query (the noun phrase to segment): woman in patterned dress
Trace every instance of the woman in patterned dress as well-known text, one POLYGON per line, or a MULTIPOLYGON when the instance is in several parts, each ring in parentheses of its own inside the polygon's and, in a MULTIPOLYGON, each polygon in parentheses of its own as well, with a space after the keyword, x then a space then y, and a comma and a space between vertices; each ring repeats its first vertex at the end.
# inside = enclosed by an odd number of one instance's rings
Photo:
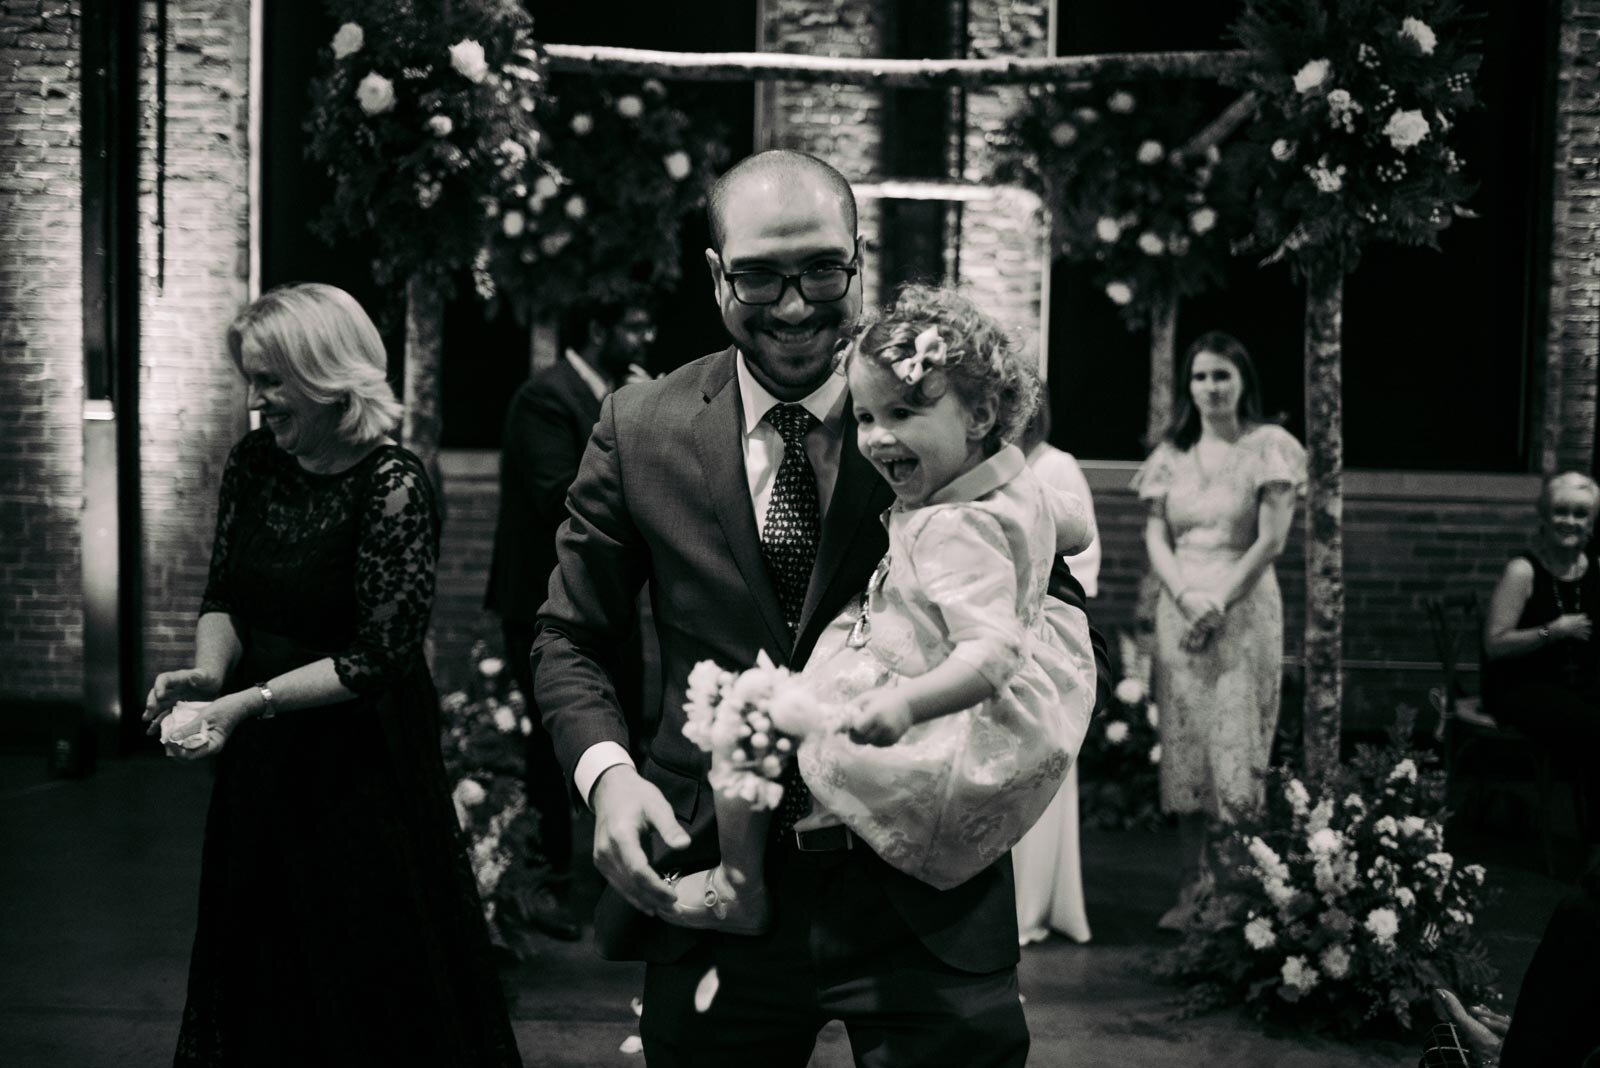
POLYGON ((163 737, 168 754, 183 760, 216 759, 202 854, 199 916, 175 1065, 361 1065, 508 1066, 520 1064, 473 880, 453 813, 440 754, 437 698, 422 651, 433 599, 440 522, 435 492, 417 457, 389 438, 402 413, 385 378, 386 358, 377 329, 351 296, 331 286, 308 284, 274 289, 246 307, 228 328, 228 348, 263 424, 234 447, 223 473, 215 541, 197 628, 194 665, 157 676, 144 713, 154 735, 179 700, 206 702, 196 719, 163 737))
POLYGON ((1179 814, 1186 868, 1179 901, 1160 921, 1163 927, 1181 927, 1212 881, 1206 855, 1206 818, 1230 824, 1258 804, 1278 718, 1283 636, 1282 604, 1273 564, 1287 543, 1297 500, 1305 488, 1304 449, 1285 429, 1262 420, 1257 374, 1244 346, 1226 333, 1202 335, 1187 352, 1182 382, 1186 384, 1172 428, 1140 469, 1134 487, 1150 508, 1144 535, 1153 570, 1162 586, 1157 612, 1153 691, 1161 716, 1161 794, 1164 811, 1179 814))

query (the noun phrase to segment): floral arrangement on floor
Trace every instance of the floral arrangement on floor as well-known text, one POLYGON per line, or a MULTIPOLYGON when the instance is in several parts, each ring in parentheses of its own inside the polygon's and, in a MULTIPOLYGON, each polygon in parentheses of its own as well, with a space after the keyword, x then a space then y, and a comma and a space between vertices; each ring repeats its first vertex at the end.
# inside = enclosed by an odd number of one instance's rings
POLYGON ((1158 735, 1159 711, 1152 699, 1147 686, 1139 677, 1125 677, 1115 687, 1113 700, 1091 721, 1078 758, 1080 824, 1088 827, 1117 830, 1133 829, 1154 830, 1164 824, 1159 795, 1159 767, 1161 751, 1158 735))
POLYGON ((1095 282, 1118 308, 1130 329, 1145 328, 1155 302, 1202 291, 1216 282, 1230 248, 1209 190, 1221 156, 1217 146, 1191 144, 1206 120, 1184 86, 1148 84, 1135 90, 1067 85, 1033 86, 997 153, 996 180, 1020 183, 1038 194, 1050 215, 1055 255, 1091 265, 1095 282))
POLYGON ((539 172, 527 182, 501 188, 482 205, 495 224, 494 240, 474 266, 475 283, 486 300, 502 293, 524 319, 557 313, 579 299, 621 300, 663 290, 678 281, 681 269, 680 227, 683 216, 702 207, 709 188, 728 155, 722 139, 672 99, 662 81, 567 75, 551 78, 551 94, 540 101, 537 118, 548 134, 539 172))
POLYGON ((1319 264, 1347 272, 1355 268, 1362 245, 1372 240, 1437 247, 1438 235, 1458 215, 1469 215, 1463 205, 1473 190, 1450 138, 1461 113, 1477 105, 1472 83, 1482 57, 1468 50, 1462 39, 1463 20, 1455 0, 1249 0, 1232 32, 1255 59, 1235 80, 1258 95, 1260 108, 1226 184, 1250 191, 1250 241, 1270 261, 1285 258, 1303 275, 1319 264))
POLYGON ((708 660, 697 663, 687 679, 684 736, 713 757, 709 780, 714 788, 729 796, 742 797, 758 809, 776 809, 784 791, 779 781, 792 760, 799 738, 828 727, 828 714, 799 679, 786 668, 775 667, 763 649, 754 667, 736 674, 708 660))
POLYGON ((324 54, 322 73, 311 82, 313 107, 306 124, 308 156, 325 167, 334 184, 333 197, 313 227, 329 244, 349 236, 374 242, 374 274, 379 284, 401 283, 419 272, 439 286, 478 261, 498 227, 485 213, 485 204, 499 204, 530 184, 545 143, 537 115, 547 101, 542 57, 532 39, 532 20, 517 0, 460 0, 443 8, 429 4, 374 4, 361 0, 326 0, 329 12, 342 23, 324 54))
POLYGON ((532 729, 523 695, 516 689, 502 660, 489 655, 487 644, 479 640, 472 648, 473 673, 467 688, 450 693, 442 699, 442 753, 456 813, 468 841, 468 851, 493 943, 521 959, 533 955, 531 912, 535 893, 547 884, 550 874, 541 854, 537 813, 527 806, 524 778, 526 771, 526 739, 532 729))
POLYGON ((1474 999, 1493 997, 1493 972, 1473 923, 1485 897, 1483 867, 1458 864, 1443 844, 1443 775, 1422 763, 1425 758, 1396 746, 1362 748, 1321 796, 1313 796, 1304 783, 1279 769, 1269 777, 1266 811, 1256 822, 1240 825, 1221 852, 1236 863, 1220 872, 1213 898, 1161 966, 1168 978, 1189 983, 1192 1010, 1239 1002, 1303 1027, 1330 1026, 1348 1034, 1393 1024, 1407 1029, 1435 986, 1448 986, 1474 999))

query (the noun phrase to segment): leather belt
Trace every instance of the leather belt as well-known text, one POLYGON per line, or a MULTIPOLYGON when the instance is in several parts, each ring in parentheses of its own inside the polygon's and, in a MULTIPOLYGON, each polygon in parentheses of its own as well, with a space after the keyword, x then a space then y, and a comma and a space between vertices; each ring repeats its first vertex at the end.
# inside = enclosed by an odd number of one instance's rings
POLYGON ((802 852, 812 853, 840 851, 853 849, 856 841, 856 836, 845 826, 841 824, 818 829, 792 832, 795 848, 802 852))

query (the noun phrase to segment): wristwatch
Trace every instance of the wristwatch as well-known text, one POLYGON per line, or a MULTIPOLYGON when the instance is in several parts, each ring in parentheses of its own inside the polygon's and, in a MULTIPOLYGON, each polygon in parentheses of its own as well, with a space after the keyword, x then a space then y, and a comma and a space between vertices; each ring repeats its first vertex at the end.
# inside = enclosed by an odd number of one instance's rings
POLYGON ((272 691, 266 680, 255 684, 255 688, 263 700, 264 704, 258 718, 265 720, 273 718, 277 714, 272 691))

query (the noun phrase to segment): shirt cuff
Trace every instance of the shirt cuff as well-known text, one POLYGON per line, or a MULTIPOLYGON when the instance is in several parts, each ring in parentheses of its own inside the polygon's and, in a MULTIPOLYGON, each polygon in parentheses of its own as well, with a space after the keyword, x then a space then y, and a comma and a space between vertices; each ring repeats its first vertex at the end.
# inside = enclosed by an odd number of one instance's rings
POLYGON ((590 792, 602 773, 619 764, 633 765, 633 760, 625 747, 613 741, 603 741, 593 745, 582 754, 574 770, 574 784, 579 794, 591 809, 590 792))

